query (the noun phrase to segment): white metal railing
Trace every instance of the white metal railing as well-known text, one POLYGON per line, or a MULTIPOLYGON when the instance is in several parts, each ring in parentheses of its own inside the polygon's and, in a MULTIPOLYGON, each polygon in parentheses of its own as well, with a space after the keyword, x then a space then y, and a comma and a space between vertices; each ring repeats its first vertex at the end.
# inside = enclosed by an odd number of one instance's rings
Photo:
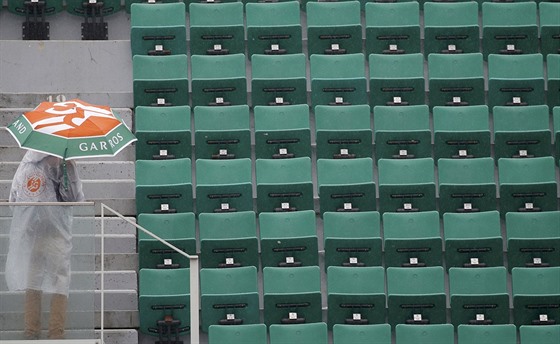
POLYGON ((105 231, 104 233, 105 217, 105 210, 107 210, 123 220, 127 222, 180 254, 189 259, 190 265, 189 273, 190 275, 190 286, 189 290, 190 296, 190 334, 191 344, 200 344, 199 333, 199 276, 198 272, 199 268, 199 259, 197 255, 190 255, 183 251, 134 222, 126 218, 121 214, 109 207, 103 203, 101 203, 101 287, 101 326, 100 331, 101 338, 104 338, 104 253, 105 255, 104 247, 105 231))

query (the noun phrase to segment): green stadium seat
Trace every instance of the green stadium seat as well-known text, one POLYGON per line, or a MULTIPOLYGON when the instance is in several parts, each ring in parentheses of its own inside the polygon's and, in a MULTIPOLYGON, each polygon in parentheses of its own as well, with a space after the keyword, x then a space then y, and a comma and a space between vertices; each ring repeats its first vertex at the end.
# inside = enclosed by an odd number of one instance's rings
POLYGON ((226 55, 209 56, 205 55, 195 55, 191 56, 191 61, 192 107, 200 105, 208 106, 239 105, 247 104, 246 58, 244 54, 230 54, 226 55))
POLYGON ((540 157, 551 155, 551 133, 549 119, 549 109, 547 105, 533 105, 529 106, 516 107, 508 106, 497 106, 493 108, 494 138, 494 154, 495 158, 540 157))
POLYGON ((481 325, 509 324, 509 296, 507 286, 507 271, 505 267, 499 267, 473 268, 459 268, 453 267, 449 269, 450 296, 451 310, 451 321, 454 326, 459 326, 460 324, 481 325))
POLYGON ((192 184, 191 171, 191 160, 187 158, 182 159, 162 160, 138 160, 135 167, 136 185, 136 214, 149 213, 174 213, 193 212, 193 206, 192 184))
POLYGON ((185 7, 185 10, 188 11, 188 6, 186 6, 186 4, 189 2, 185 0, 162 0, 158 2, 153 3, 149 3, 148 0, 125 0, 124 3, 124 8, 127 13, 131 13, 131 10, 132 4, 138 3, 136 4, 151 4, 149 5, 164 3, 173 3, 180 2, 185 3, 185 7))
POLYGON ((541 52, 545 57, 549 54, 560 54, 560 18, 558 14, 560 11, 560 4, 551 2, 540 1, 538 2, 539 16, 540 42, 541 44, 541 52))
MULTIPOLYGON (((399 341, 399 333, 398 326, 405 324, 422 324, 426 325, 433 324, 445 324, 446 320, 446 298, 444 282, 444 271, 442 266, 433 266, 431 267, 391 267, 387 268, 388 317, 388 323, 393 327, 397 326, 397 344, 399 341)), ((421 329, 426 326, 416 326, 421 329)), ((411 343, 420 343, 420 341, 410 342, 411 343)), ((425 341, 426 344, 435 342, 425 341)))
POLYGON ((490 54, 530 54, 537 53, 539 45, 537 19, 537 7, 536 2, 495 3, 484 1, 481 9, 482 17, 482 46, 485 58, 490 54))
POLYGON ((315 54, 353 54, 362 52, 362 35, 360 3, 356 1, 326 2, 313 2, 306 3, 307 21, 307 30, 308 56, 315 54))
POLYGON ((215 55, 238 54, 245 54, 245 48, 244 7, 241 2, 217 3, 210 4, 191 2, 189 6, 190 18, 190 48, 191 55, 215 55))
POLYGON ((491 110, 494 106, 515 105, 536 105, 545 104, 543 55, 539 54, 509 55, 501 55, 493 54, 488 57, 488 105, 491 110))
POLYGON ((131 5, 130 26, 131 24, 130 37, 132 56, 139 55, 187 55, 187 49, 185 4, 181 2, 174 3, 159 3, 155 4, 135 3, 131 5))
POLYGON ((82 24, 82 40, 95 40, 108 39, 108 24, 104 18, 120 11, 121 9, 121 0, 112 0, 102 1, 94 0, 86 2, 79 0, 66 0, 66 11, 71 14, 84 17, 84 21, 82 24))
POLYGON ((53 0, 45 1, 45 3, 41 3, 37 4, 37 11, 33 8, 33 4, 26 3, 26 0, 7 0, 7 10, 11 13, 19 15, 24 16, 28 13, 32 15, 35 13, 39 14, 43 11, 46 16, 62 12, 64 9, 64 5, 62 0, 53 0), (26 7, 31 4, 31 7, 26 7))
POLYGON ((442 266, 442 241, 440 227, 440 220, 438 211, 423 211, 414 213, 401 213, 387 212, 383 214, 385 266, 390 267, 415 267, 438 266, 442 266))
POLYGON ((317 148, 316 151, 318 159, 360 158, 372 157, 373 151, 370 106, 365 104, 360 105, 340 106, 317 105, 314 109, 317 148))
POLYGON ((429 54, 428 59, 429 85, 429 103, 431 107, 437 106, 462 105, 485 105, 484 71, 483 56, 479 53, 466 53, 464 54, 429 54))
POLYGON ((138 285, 139 291, 138 301, 139 329, 141 333, 156 336, 163 336, 176 333, 181 336, 190 331, 190 293, 189 289, 190 281, 190 275, 188 267, 178 269, 140 269, 138 285), (172 328, 168 328, 171 324, 172 328))
MULTIPOLYGON (((560 54, 550 54, 546 55, 547 69, 547 103, 550 109, 552 109, 555 107, 560 106, 560 54)), ((560 44, 560 38, 559 41, 560 44)))
POLYGON ((258 212, 271 212, 305 210, 314 210, 314 196, 313 189, 311 159, 308 157, 298 157, 300 158, 282 159, 256 159, 257 206, 258 212))
POLYGON ((497 210, 472 213, 445 213, 443 216, 443 224, 445 244, 445 259, 447 268, 456 267, 491 267, 504 265, 503 254, 503 243, 500 222, 500 216, 497 210))
POLYGON ((391 344, 391 329, 390 324, 382 324, 364 325, 358 326, 342 324, 335 324, 333 327, 333 344, 346 344, 350 343, 355 344, 368 344, 372 343, 372 339, 375 338, 374 344, 391 344))
POLYGON ((363 211, 376 211, 376 189, 374 180, 373 161, 371 158, 359 158, 355 159, 317 159, 317 181, 320 206, 320 212, 323 213, 328 211, 333 212, 350 211, 348 212, 363 211))
POLYGON ((359 267, 382 266, 382 242, 380 230, 380 214, 375 211, 365 212, 327 212, 323 213, 323 230, 325 257, 325 267, 334 266, 339 266, 350 267, 355 266, 359 267))
POLYGON ((222 160, 200 159, 196 159, 196 210, 198 214, 206 212, 220 212, 253 211, 252 183, 252 161, 248 158, 241 158, 239 159, 222 160))
POLYGON ((560 163, 560 106, 557 106, 553 108, 553 127, 554 132, 553 133, 554 137, 555 153, 557 163, 560 163))
MULTIPOLYGON (((286 324, 295 325, 305 323, 317 323, 322 321, 321 306, 321 275, 319 266, 308 266, 304 267, 263 267, 264 318, 264 323, 268 326, 275 324, 286 324)), ((286 343, 293 343, 292 339, 286 343)))
POLYGON ((200 270, 201 320, 201 327, 204 332, 208 332, 211 325, 230 325, 235 326, 249 324, 258 324, 260 320, 257 268, 252 266, 224 269, 210 269, 204 268, 200 270))
POLYGON ((367 83, 365 71, 365 60, 364 55, 360 53, 355 54, 335 55, 323 55, 315 54, 310 56, 311 97, 311 103, 313 107, 317 105, 346 105, 367 104, 368 100, 367 91, 367 83))
POLYGON ((412 54, 421 52, 420 23, 420 12, 418 2, 413 1, 401 2, 387 3, 367 2, 365 5, 365 33, 366 37, 365 48, 366 56, 372 54, 412 54))
MULTIPOLYGON (((197 255, 196 245, 195 217, 193 213, 149 214, 144 213, 138 215, 137 221, 139 225, 178 248, 191 255, 197 255)), ((138 253, 139 269, 148 268, 188 268, 190 263, 188 258, 175 251, 142 231, 138 231, 138 253)))
POLYGON ((259 214, 261 254, 261 262, 263 267, 292 267, 311 266, 318 265, 318 241, 315 214, 311 209, 306 211, 286 212, 275 213, 269 212, 259 214))
POLYGON ((490 326, 480 325, 460 325, 457 327, 458 339, 458 344, 494 344, 498 343, 507 344, 517 344, 517 330, 514 324, 505 324, 501 325, 494 325, 490 326))
POLYGON ((435 162, 442 158, 479 158, 491 156, 491 139, 489 115, 489 111, 487 105, 473 105, 469 106, 433 106, 434 155, 435 162))
POLYGON ((478 3, 474 1, 456 2, 450 3, 428 2, 424 3, 424 52, 427 57, 431 53, 478 53, 480 50, 479 27, 479 12, 478 3))
POLYGON ((141 106, 182 106, 189 105, 189 92, 187 55, 155 56, 135 55, 133 58, 133 83, 134 107, 141 106))
POLYGON ((265 3, 255 2, 245 4, 247 31, 247 45, 248 57, 251 58, 255 54, 266 54, 270 55, 285 54, 298 54, 303 52, 302 47, 302 27, 300 13, 300 4, 296 1, 265 3))
POLYGON ((560 339, 560 325, 539 326, 523 325, 519 327, 520 337, 520 344, 553 344, 557 343, 560 339))
POLYGON ((425 104, 424 58, 422 54, 418 53, 394 55, 386 54, 373 54, 369 55, 370 87, 370 102, 372 106, 385 105, 418 105, 425 104))
POLYGON ((516 326, 527 325, 556 325, 560 316, 560 267, 528 268, 520 267, 512 268, 512 286, 514 322, 516 326))
POLYGON ((560 266, 560 225, 560 211, 554 211, 533 213, 520 213, 510 212, 506 214, 505 220, 507 239, 507 251, 508 265, 510 269, 514 267, 541 267, 560 266))
POLYGON ((385 292, 385 271, 383 267, 352 267, 330 266, 327 270, 327 291, 328 313, 328 326, 332 329, 335 324, 350 324, 359 325, 380 324, 385 322, 386 315, 385 306, 386 301, 385 292))
POLYGON ((195 143, 197 159, 222 159, 245 158, 251 158, 251 142, 250 119, 250 111, 248 105, 238 105, 234 106, 198 106, 194 108, 195 143))
POLYGON ((555 165, 553 157, 543 157, 539 158, 522 159, 508 158, 502 158, 498 160, 499 185, 500 193, 500 211, 503 217, 507 212, 548 211, 557 210, 557 182, 555 176, 555 165))
POLYGON ((407 158, 426 158, 432 156, 430 121, 429 109, 427 105, 413 105, 409 106, 376 106, 373 110, 373 122, 375 146, 375 154, 376 160, 382 159, 407 158))
POLYGON ((419 326, 404 324, 398 324, 396 327, 396 344, 454 344, 455 341, 454 336, 454 327, 450 324, 432 324, 424 326, 419 326))
POLYGON ((410 212, 436 210, 434 163, 432 158, 419 158, 417 159, 379 159, 378 163, 379 183, 379 210, 381 213, 388 212, 410 212))
POLYGON ((278 105, 307 104, 307 88, 306 69, 307 59, 303 53, 296 54, 276 55, 256 55, 252 56, 252 61, 251 98, 253 106, 266 105, 278 105))
POLYGON ((449 159, 445 158, 438 161, 439 191, 439 210, 442 214, 449 212, 472 212, 496 210, 497 208, 496 194, 495 167, 494 160, 490 157, 483 158, 461 159, 449 159))
POLYGON ((189 106, 158 107, 138 106, 134 110, 135 126, 135 135, 138 140, 135 145, 136 155, 136 160, 156 160, 182 158, 190 158, 192 154, 191 133, 191 111, 189 106))
POLYGON ((203 213, 199 215, 199 225, 201 268, 220 268, 250 266, 259 267, 258 240, 257 235, 256 214, 252 211, 239 211, 241 212, 223 213, 203 213))
POLYGON ((276 159, 302 157, 311 157, 311 137, 309 108, 307 104, 299 104, 297 105, 273 106, 258 106, 254 107, 255 149, 255 155, 257 159, 276 159))
POLYGON ((303 324, 295 324, 291 326, 285 326, 278 324, 273 324, 269 326, 270 338, 270 344, 284 344, 288 343, 293 344, 328 344, 328 337, 327 324, 320 322, 315 323, 303 324))
POLYGON ((265 324, 245 324, 243 325, 238 325, 234 326, 226 325, 212 325, 209 327, 208 336, 209 344, 267 344, 267 329, 265 324))

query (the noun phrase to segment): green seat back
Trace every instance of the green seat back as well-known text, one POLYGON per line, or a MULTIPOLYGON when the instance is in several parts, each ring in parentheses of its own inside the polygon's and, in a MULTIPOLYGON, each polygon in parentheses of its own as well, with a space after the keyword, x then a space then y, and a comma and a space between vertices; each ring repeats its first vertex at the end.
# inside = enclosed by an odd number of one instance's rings
POLYGON ((130 26, 131 24, 130 36, 132 56, 137 55, 150 55, 167 54, 176 55, 180 54, 187 55, 185 3, 181 2, 175 2, 173 3, 160 3, 156 4, 136 3, 131 5, 130 26))
POLYGON ((385 246, 385 266, 402 267, 412 267, 435 266, 442 265, 442 241, 440 231, 440 221, 438 211, 424 211, 413 213, 405 213, 387 212, 383 214, 383 222, 385 246))
MULTIPOLYGON (((137 223, 157 236, 165 240, 174 246, 182 250, 188 254, 197 255, 196 246, 195 217, 193 213, 150 214, 145 213, 137 215, 137 223)), ((172 266, 185 268, 190 266, 189 259, 160 242, 143 231, 138 231, 138 251, 139 269, 148 268, 168 267, 172 266)))
POLYGON ((374 211, 362 212, 327 212, 323 213, 323 231, 325 254, 325 267, 334 266, 380 266, 382 261, 382 243, 380 231, 380 214, 374 211))
POLYGON ((187 158, 182 159, 164 160, 137 160, 135 172, 136 180, 136 210, 137 214, 146 213, 172 213, 193 212, 192 182, 191 173, 191 160, 187 158))
POLYGON ((264 318, 264 323, 268 326, 275 324, 285 324, 296 325, 302 322, 309 323, 313 323, 322 321, 321 305, 321 275, 319 266, 308 266, 304 267, 263 267, 264 318))
POLYGON ((491 146, 489 118, 489 111, 487 105, 473 105, 469 106, 433 106, 434 155, 436 163, 440 158, 447 158, 470 157, 474 158, 487 157, 491 157, 491 146))
POLYGON ((500 196, 500 211, 503 217, 509 211, 514 212, 529 208, 527 206, 529 203, 533 206, 532 210, 548 211, 557 210, 557 182, 555 176, 555 165, 553 157, 541 157, 528 159, 502 158, 498 160, 498 165, 500 196))
POLYGON ((343 324, 335 324, 333 327, 333 344, 344 344, 348 343, 357 344, 367 344, 371 343, 372 338, 375 338, 376 343, 381 344, 391 344, 391 328, 389 324, 377 324, 356 326, 343 324))
POLYGON ((398 324, 396 327, 396 344, 454 344, 454 327, 450 324, 432 324, 424 326, 419 326, 404 324, 398 324))
POLYGON ((367 2, 365 5, 365 30, 366 38, 365 49, 366 55, 399 52, 407 54, 421 53, 420 24, 420 12, 418 2, 412 1, 406 2, 384 3, 367 2))
POLYGON ((445 213, 443 216, 443 223, 445 242, 445 259, 447 268, 454 267, 482 267, 503 266, 503 242, 501 233, 500 216, 498 211, 488 211, 468 213, 445 213))
POLYGON ((482 54, 475 52, 474 53, 456 54, 429 54, 428 59, 429 87, 430 91, 429 96, 429 103, 431 107, 437 106, 458 105, 485 105, 485 99, 484 72, 483 58, 482 54))
POLYGON ((488 57, 488 105, 491 110, 495 106, 514 105, 518 104, 523 105, 539 105, 545 103, 544 93, 544 77, 543 56, 539 54, 509 55, 499 55, 493 54, 488 57))
POLYGON ((249 211, 253 210, 252 183, 252 161, 248 158, 242 158, 238 159, 215 160, 207 159, 196 159, 196 173, 197 177, 196 192, 196 209, 197 213, 210 212, 249 211))
MULTIPOLYGON (((26 7, 26 0, 9 0, 7 3, 7 8, 9 12, 13 13, 18 15, 25 16, 28 10, 26 7)), ((52 15, 64 11, 64 5, 62 0, 49 0, 45 2, 44 11, 45 15, 52 15)), ((32 6, 29 11, 33 11, 32 6)))
POLYGON ((435 190, 434 162, 432 158, 419 158, 415 159, 378 159, 380 212, 411 211, 427 211, 436 209, 435 190))
MULTIPOLYGON (((333 55, 322 55, 316 54, 310 55, 311 98, 311 102, 312 106, 321 105, 346 105, 367 104, 367 84, 365 70, 365 59, 363 53, 353 53, 355 54, 333 55)), ((334 4, 353 3, 351 2, 329 3, 334 4)), ((319 5, 327 3, 315 3, 319 5)))
MULTIPOLYGON (((311 157, 311 142, 310 119, 309 108, 307 104, 301 104, 297 105, 271 106, 254 106, 255 153, 256 159, 290 158, 295 157, 311 157)), ((258 59, 255 57, 254 62, 258 59)))
POLYGON ((419 53, 397 55, 389 54, 373 54, 369 55, 370 87, 370 102, 372 106, 393 105, 418 105, 425 104, 424 56, 419 53))
POLYGON ((299 54, 276 55, 256 55, 252 56, 252 61, 251 98, 253 106, 266 105, 276 105, 307 104, 307 85, 306 72, 307 60, 304 54, 298 53, 299 54))
POLYGON ((187 55, 155 56, 135 55, 133 58, 133 80, 134 106, 180 106, 189 105, 189 93, 187 55))
POLYGON ((516 326, 544 324, 546 325, 555 324, 560 317, 560 267, 534 268, 517 267, 512 269, 512 285, 513 307, 514 322, 516 326))
POLYGON ((261 253, 261 260, 262 266, 280 267, 305 266, 311 266, 318 265, 318 243, 315 214, 313 210, 304 210, 306 211, 286 212, 280 212, 276 213, 268 212, 259 214, 261 253))
POLYGON ((192 153, 191 135, 190 106, 159 107, 137 106, 134 113, 135 119, 135 135, 138 140, 135 145, 136 151, 136 160, 142 160, 184 158, 190 158, 192 153))
POLYGON ((401 157, 418 158, 422 158, 431 157, 431 135, 429 113, 429 109, 427 105, 413 105, 409 106, 378 106, 374 107, 373 112, 375 151, 376 160, 383 159, 389 159, 401 157))
POLYGON ((195 55, 191 56, 191 62, 192 106, 225 105, 240 105, 247 104, 246 63, 246 59, 244 54, 238 53, 239 54, 219 55, 215 56, 199 55, 195 55))
POLYGON ((209 327, 208 336, 209 344, 267 344, 267 329, 265 324, 243 324, 234 326, 226 325, 212 325, 209 327))
POLYGON ((439 209, 441 213, 454 212, 488 211, 497 209, 496 196, 496 184, 494 172, 495 165, 493 159, 489 157, 484 158, 462 159, 441 159, 438 161, 439 191, 439 209))
POLYGON ((519 327, 520 337, 520 344, 552 344, 557 343, 560 338, 560 325, 540 326, 523 325, 519 327))
MULTIPOLYGON (((131 10, 132 4, 146 4, 149 2, 146 0, 125 0, 124 3, 124 8, 127 13, 131 13, 131 10)), ((187 1, 183 0, 163 0, 160 2, 152 3, 148 4, 151 5, 163 3, 172 3, 181 2, 187 4, 187 1)), ((189 11, 188 10, 188 6, 185 5, 185 10, 189 11)))
POLYGON ((386 302, 385 291, 385 272, 383 267, 352 267, 330 266, 327 270, 327 292, 328 314, 328 324, 330 329, 336 324, 354 324, 358 325, 377 324, 385 323, 386 314, 385 307, 386 302))
POLYGON ((239 2, 214 3, 210 4, 191 2, 189 6, 190 18, 190 43, 191 55, 212 55, 235 54, 244 54, 245 50, 245 42, 244 13, 243 3, 239 2))
POLYGON ((202 330, 208 333, 208 328, 213 325, 234 325, 258 324, 260 319, 258 286, 257 275, 257 268, 252 266, 224 269, 218 269, 214 268, 210 269, 204 268, 200 270, 201 319, 202 323, 202 330))
POLYGON ((358 158, 356 159, 317 159, 317 168, 318 190, 320 201, 320 209, 321 213, 329 211, 376 211, 376 191, 373 173, 373 160, 370 158, 358 158))
POLYGON ((551 133, 549 123, 549 109, 547 105, 532 105, 520 107, 499 106, 493 107, 494 138, 495 146, 495 150, 494 154, 496 159, 503 158, 512 158, 521 156, 536 157, 551 156, 551 133))
POLYGON ((303 52, 302 47, 302 27, 300 13, 300 6, 297 1, 293 1, 269 3, 261 3, 256 1, 255 3, 247 3, 245 7, 247 28, 247 45, 248 57, 251 58, 255 54, 298 54, 303 52))
POLYGON ((453 267, 449 269, 450 296, 451 308, 451 321, 455 327, 461 324, 476 324, 480 325, 497 324, 509 324, 509 295, 507 287, 507 271, 505 267, 499 267, 473 268, 459 268, 453 267))
POLYGON ((479 27, 479 12, 478 3, 474 1, 466 2, 441 3, 433 2, 426 2, 424 5, 424 53, 427 57, 430 53, 478 53, 480 50, 479 27))
MULTIPOLYGON (((88 6, 83 4, 85 3, 80 0, 66 0, 66 11, 72 14, 82 16, 86 16, 88 11, 92 10, 87 8, 88 6)), ((108 1, 103 1, 103 4, 101 8, 101 14, 104 16, 110 15, 119 12, 121 9, 121 0, 110 0, 108 1)))
POLYGON ((201 267, 208 268, 251 266, 258 267, 259 262, 256 217, 254 211, 239 211, 241 212, 219 213, 201 213, 199 216, 199 227, 201 258, 201 267))
POLYGON ((195 145, 197 159, 236 158, 251 158, 251 146, 250 113, 248 105, 236 105, 234 106, 198 106, 194 108, 195 145))
POLYGON ((557 106, 553 108, 553 123, 554 129, 553 127, 554 133, 553 132, 554 137, 555 153, 555 158, 557 162, 557 165, 560 161, 560 106, 557 106))
POLYGON ((558 45, 558 35, 560 35, 560 19, 558 15, 560 8, 559 4, 550 2, 542 1, 538 3, 539 15, 539 23, 541 47, 541 52, 545 57, 549 54, 558 54, 560 49, 558 45))
POLYGON ((300 158, 282 159, 256 159, 257 206, 258 212, 290 211, 297 210, 314 210, 311 159, 308 157, 298 157, 300 158))
POLYGON ((278 324, 273 324, 269 326, 270 338, 270 344, 281 344, 285 343, 298 344, 328 344, 328 337, 327 324, 320 322, 315 323, 301 324, 295 324, 290 326, 286 326, 278 324))
POLYGON ((359 158, 371 157, 373 148, 372 143, 371 117, 370 108, 367 104, 338 107, 323 105, 318 105, 314 108, 317 150, 317 159, 324 158, 326 159, 346 157, 359 158))
POLYGON ((506 214, 505 219, 507 238, 508 267, 519 267, 560 266, 560 231, 560 211, 550 211, 531 213, 522 213, 510 212, 506 214))
POLYGON ((550 54, 546 55, 547 71, 547 103, 550 109, 560 106, 560 54, 550 54))
POLYGON ((459 325, 457 330, 458 336, 458 344, 493 344, 497 343, 510 344, 517 344, 517 330, 514 324, 504 324, 502 325, 494 325, 490 326, 480 325, 459 325))

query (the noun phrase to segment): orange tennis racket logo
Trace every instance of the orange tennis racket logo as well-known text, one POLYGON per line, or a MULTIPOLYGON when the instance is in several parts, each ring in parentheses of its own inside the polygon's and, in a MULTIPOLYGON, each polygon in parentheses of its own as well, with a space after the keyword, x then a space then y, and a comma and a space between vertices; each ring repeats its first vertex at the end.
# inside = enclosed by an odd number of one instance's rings
POLYGON ((119 120, 115 118, 110 108, 103 106, 94 106, 87 103, 76 100, 65 101, 67 102, 53 103, 43 103, 34 110, 25 114, 34 129, 43 133, 66 137, 83 137, 102 136, 120 124, 119 120))
POLYGON ((46 178, 42 173, 38 172, 34 172, 27 176, 25 184, 23 189, 26 195, 34 197, 40 195, 45 189, 46 178))

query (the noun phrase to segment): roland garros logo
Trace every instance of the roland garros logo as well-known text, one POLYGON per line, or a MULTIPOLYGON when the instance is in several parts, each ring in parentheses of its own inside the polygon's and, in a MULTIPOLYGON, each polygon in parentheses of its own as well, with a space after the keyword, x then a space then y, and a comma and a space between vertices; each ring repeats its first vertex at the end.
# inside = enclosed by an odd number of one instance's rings
MULTIPOLYGON (((43 103, 34 110, 25 114, 33 129, 39 132, 47 134, 69 138, 88 138, 103 137, 122 122, 115 118, 110 108, 103 106, 95 106, 75 100, 71 100, 66 102, 54 103, 43 103)), ((78 145, 80 150, 86 152, 92 150, 107 150, 109 144, 112 147, 124 140, 121 134, 115 134, 114 137, 109 137, 95 142, 82 143, 78 145)))
POLYGON ((45 188, 46 179, 43 173, 39 171, 34 171, 26 177, 25 185, 23 186, 23 190, 26 195, 31 197, 35 197, 40 195, 44 192, 45 188))

